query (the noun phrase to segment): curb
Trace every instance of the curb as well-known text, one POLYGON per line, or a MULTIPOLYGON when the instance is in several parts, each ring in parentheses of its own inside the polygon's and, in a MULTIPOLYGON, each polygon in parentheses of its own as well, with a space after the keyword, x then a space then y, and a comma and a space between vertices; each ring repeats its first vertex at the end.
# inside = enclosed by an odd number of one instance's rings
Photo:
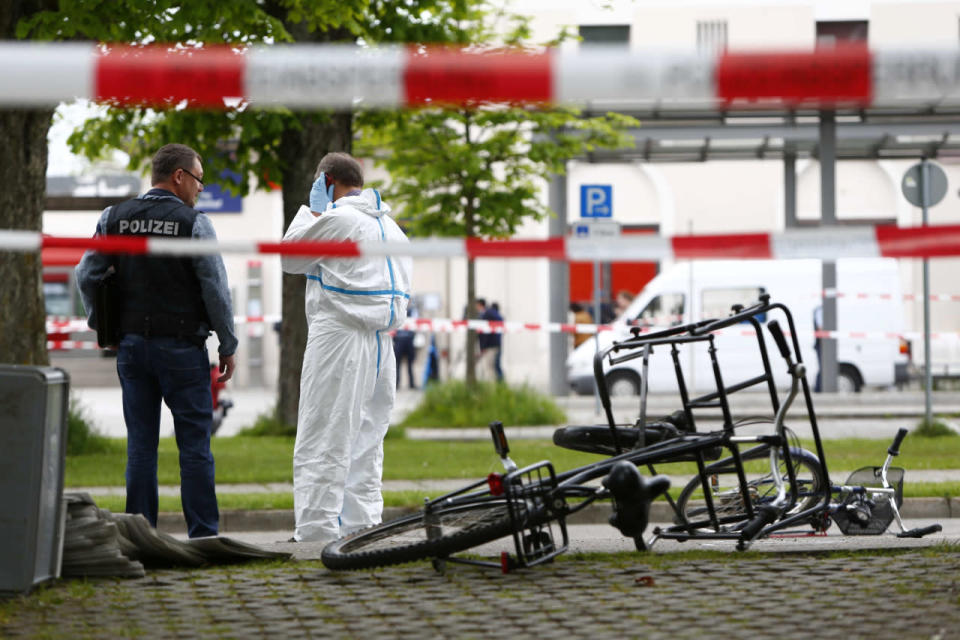
MULTIPOLYGON (((294 518, 292 510, 232 510, 220 512, 220 534, 260 531, 294 531, 294 518)), ((911 498, 905 499, 900 509, 903 518, 938 519, 960 517, 960 498, 911 498)), ((607 524, 611 511, 609 503, 593 504, 566 519, 569 524, 607 524)), ((175 512, 163 512, 158 515, 158 529, 171 534, 186 534, 186 527, 182 514, 175 512)), ((666 502, 659 501, 651 504, 650 517, 651 522, 668 522, 672 520, 673 512, 666 502)), ((385 521, 416 511, 413 507, 389 507, 384 509, 383 517, 385 521)))

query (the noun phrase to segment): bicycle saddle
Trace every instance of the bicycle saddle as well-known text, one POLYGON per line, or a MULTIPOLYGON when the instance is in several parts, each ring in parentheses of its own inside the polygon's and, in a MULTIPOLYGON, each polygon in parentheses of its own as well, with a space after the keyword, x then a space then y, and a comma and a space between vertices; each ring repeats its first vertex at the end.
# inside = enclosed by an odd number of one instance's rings
POLYGON ((625 536, 636 538, 642 535, 648 523, 650 505, 653 500, 668 490, 671 482, 667 476, 659 475, 649 478, 642 475, 634 464, 626 461, 620 461, 612 467, 609 473, 602 481, 603 486, 609 489, 614 498, 614 512, 608 521, 625 536))

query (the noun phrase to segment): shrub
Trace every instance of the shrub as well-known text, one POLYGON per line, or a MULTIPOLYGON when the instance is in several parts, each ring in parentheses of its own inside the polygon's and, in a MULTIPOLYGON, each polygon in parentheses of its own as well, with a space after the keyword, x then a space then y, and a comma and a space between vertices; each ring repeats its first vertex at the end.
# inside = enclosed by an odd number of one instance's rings
POLYGON ((944 422, 938 419, 934 418, 931 422, 927 422, 926 419, 921 420, 910 434, 922 437, 933 437, 956 436, 958 435, 956 431, 944 422))
MULTIPOLYGON (((240 430, 236 435, 243 436, 265 437, 270 436, 296 437, 296 426, 284 423, 277 418, 277 410, 275 409, 267 414, 260 414, 255 421, 253 425, 240 430)), ((386 435, 386 439, 401 439, 405 437, 404 428, 397 426, 391 426, 386 435)))
POLYGON ((95 427, 86 407, 71 393, 69 403, 67 422, 67 431, 66 454, 71 456, 107 452, 110 448, 110 439, 98 433, 95 427))
POLYGON ((259 415, 252 426, 240 430, 237 435, 244 436, 283 436, 290 437, 296 435, 296 426, 287 424, 281 421, 278 416, 277 407, 272 412, 259 415))
POLYGON ((478 382, 473 388, 469 388, 464 381, 450 381, 428 386, 419 405, 400 424, 404 427, 452 427, 485 426, 495 419, 512 426, 531 425, 550 425, 566 423, 566 417, 563 411, 556 405, 551 397, 541 393, 528 386, 512 387, 502 383, 478 382))

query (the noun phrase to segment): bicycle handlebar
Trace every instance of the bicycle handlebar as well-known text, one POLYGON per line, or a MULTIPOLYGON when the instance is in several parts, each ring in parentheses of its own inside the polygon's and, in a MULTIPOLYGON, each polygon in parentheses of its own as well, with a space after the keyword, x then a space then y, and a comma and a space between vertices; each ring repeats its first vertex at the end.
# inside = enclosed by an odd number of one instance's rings
POLYGON ((897 456, 899 453, 899 449, 902 442, 908 433, 908 429, 902 427, 897 433, 892 444, 888 449, 888 454, 891 456, 897 456))
POLYGON ((777 320, 772 320, 766 324, 779 350, 782 357, 789 362, 790 353, 785 336, 777 320))

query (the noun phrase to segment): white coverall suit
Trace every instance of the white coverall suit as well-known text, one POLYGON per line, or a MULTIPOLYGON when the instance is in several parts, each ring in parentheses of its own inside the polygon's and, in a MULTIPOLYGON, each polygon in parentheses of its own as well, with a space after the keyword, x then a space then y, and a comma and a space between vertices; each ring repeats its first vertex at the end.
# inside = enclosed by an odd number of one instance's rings
MULTIPOLYGON (((405 321, 410 289, 412 258, 375 256, 351 258, 283 256, 282 267, 285 272, 307 275, 305 305, 309 332, 303 360, 297 433, 293 457, 294 479, 295 540, 328 542, 381 521, 383 444, 396 394, 396 365, 390 332, 405 321)), ((285 241, 316 240, 345 240, 375 242, 409 242, 402 230, 388 215, 390 209, 371 188, 358 195, 346 195, 328 206, 320 216, 314 216, 308 207, 302 206, 283 237, 285 241)))

